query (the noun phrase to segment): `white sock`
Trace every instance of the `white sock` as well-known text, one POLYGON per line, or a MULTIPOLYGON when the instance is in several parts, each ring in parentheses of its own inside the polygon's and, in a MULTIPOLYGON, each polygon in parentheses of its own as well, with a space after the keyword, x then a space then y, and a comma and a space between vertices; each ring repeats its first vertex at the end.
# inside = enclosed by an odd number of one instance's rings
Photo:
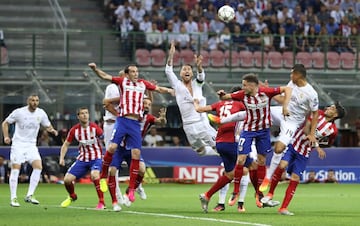
POLYGON ((219 198, 218 203, 221 204, 225 204, 226 195, 229 189, 230 183, 227 184, 222 188, 219 190, 219 198))
POLYGON ((218 156, 219 155, 213 148, 209 146, 205 146, 204 149, 205 149, 204 152, 205 152, 204 155, 209 156, 213 155, 217 155, 218 156))
POLYGON ((18 179, 20 170, 18 169, 11 169, 11 171, 9 179, 10 195, 11 201, 12 199, 17 197, 17 191, 18 179))
POLYGON ((283 153, 278 154, 274 152, 272 157, 270 165, 266 172, 266 178, 270 180, 274 172, 278 166, 280 162, 283 155, 283 153))
POLYGON ((245 175, 244 174, 240 182, 240 192, 238 201, 240 202, 244 202, 246 196, 247 190, 249 184, 250 178, 249 179, 249 174, 245 175))
POLYGON ((28 189, 27 196, 33 195, 35 191, 35 190, 37 187, 40 180, 41 172, 43 170, 39 169, 33 169, 32 173, 30 177, 29 187, 28 189))
POLYGON ((119 181, 119 171, 117 170, 115 175, 116 187, 116 196, 118 197, 122 197, 121 188, 120 190, 119 181))

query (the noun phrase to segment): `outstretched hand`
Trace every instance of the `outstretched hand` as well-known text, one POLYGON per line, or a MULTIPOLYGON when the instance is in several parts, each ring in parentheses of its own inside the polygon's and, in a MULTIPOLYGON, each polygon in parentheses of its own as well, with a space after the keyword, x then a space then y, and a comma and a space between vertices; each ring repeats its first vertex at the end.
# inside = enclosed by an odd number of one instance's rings
POLYGON ((170 43, 169 55, 172 56, 174 55, 176 50, 175 46, 175 42, 173 39, 170 43))
POLYGON ((202 68, 202 64, 203 56, 201 55, 197 56, 195 53, 194 58, 194 60, 196 65, 198 68, 202 68))
POLYGON ((96 70, 97 67, 95 63, 91 62, 93 63, 89 63, 88 65, 92 70, 96 70))

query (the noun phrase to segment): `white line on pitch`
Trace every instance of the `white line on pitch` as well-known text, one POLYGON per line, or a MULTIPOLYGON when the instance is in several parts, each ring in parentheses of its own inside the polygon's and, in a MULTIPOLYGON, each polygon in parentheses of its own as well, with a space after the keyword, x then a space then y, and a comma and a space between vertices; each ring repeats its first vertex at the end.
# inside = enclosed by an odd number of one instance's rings
MULTIPOLYGON (((122 210, 121 213, 135 214, 142 215, 146 215, 164 217, 171 218, 190 219, 194 220, 207 221, 217 222, 234 224, 243 225, 262 226, 270 226, 272 225, 265 224, 255 223, 240 221, 229 220, 201 217, 195 217, 179 215, 169 214, 152 213, 133 211, 126 211, 122 210)), ((70 208, 77 209, 91 210, 100 211, 94 208, 82 207, 70 206, 66 208, 70 208)), ((110 209, 108 209, 104 211, 113 211, 110 209)), ((60 207, 58 206, 50 206, 53 207, 60 207)))

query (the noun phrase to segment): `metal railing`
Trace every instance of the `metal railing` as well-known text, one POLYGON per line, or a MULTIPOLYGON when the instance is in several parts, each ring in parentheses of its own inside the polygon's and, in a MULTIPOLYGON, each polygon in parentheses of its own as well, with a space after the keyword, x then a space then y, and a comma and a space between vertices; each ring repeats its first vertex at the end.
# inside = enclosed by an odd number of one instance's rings
POLYGON ((57 0, 48 0, 52 10, 54 14, 55 21, 54 22, 54 29, 56 29, 57 25, 58 25, 63 33, 64 41, 63 50, 64 48, 64 55, 66 55, 67 45, 67 27, 68 23, 66 18, 57 0))
MULTIPOLYGON (((44 68, 58 70, 63 70, 81 68, 89 62, 94 61, 102 66, 109 67, 118 67, 122 64, 126 64, 130 61, 141 63, 135 54, 138 49, 149 49, 149 53, 151 52, 146 44, 145 40, 138 41, 139 33, 135 32, 130 32, 126 38, 120 36, 118 32, 112 31, 88 31, 68 30, 63 26, 61 31, 57 30, 24 30, 10 29, 4 30, 8 38, 7 40, 8 54, 10 62, 7 66, 9 68, 29 67, 34 68, 44 68), (37 46, 40 41, 42 41, 41 49, 37 46), (115 41, 116 37, 119 37, 120 41, 115 41)), ((265 47, 263 41, 253 48, 247 45, 245 49, 238 49, 236 43, 231 43, 227 49, 218 52, 222 63, 216 65, 210 50, 203 50, 200 40, 190 48, 196 53, 207 53, 207 68, 211 69, 231 72, 246 69, 251 69, 259 71, 263 71, 287 69, 294 63, 308 63, 307 68, 319 71, 342 71, 345 73, 355 73, 359 71, 359 48, 360 38, 357 37, 355 49, 351 50, 337 46, 323 45, 318 47, 318 50, 309 51, 308 49, 301 51, 294 44, 297 40, 297 36, 286 36, 293 42, 286 51, 282 51, 275 49, 268 51, 264 51, 265 47), (273 59, 270 57, 270 53, 280 53, 280 66, 275 67, 273 59), (249 54, 245 57, 240 54, 246 52, 249 54), (250 60, 246 61, 247 56, 250 60), (285 55, 291 59, 285 58, 285 55), (337 62, 338 66, 334 67, 337 62)), ((165 36, 162 49, 165 54, 163 62, 160 66, 165 64, 166 53, 168 49, 168 41, 165 36)), ((150 61, 148 68, 153 67, 153 57, 149 55, 150 61)), ((319 38, 328 39, 335 36, 319 36, 319 38)), ((243 35, 245 39, 252 35, 243 35)), ((180 59, 180 65, 185 60, 180 59)), ((263 40, 263 35, 258 37, 263 40)), ((153 68, 159 68, 159 65, 153 68)), ((278 36, 274 35, 274 39, 278 36)))

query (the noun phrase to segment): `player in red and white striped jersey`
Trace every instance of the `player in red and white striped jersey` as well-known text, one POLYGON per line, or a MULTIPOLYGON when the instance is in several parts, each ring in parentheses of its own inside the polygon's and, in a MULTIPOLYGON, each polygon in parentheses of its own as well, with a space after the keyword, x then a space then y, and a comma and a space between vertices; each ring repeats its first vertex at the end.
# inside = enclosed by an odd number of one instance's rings
POLYGON ((100 189, 100 172, 102 164, 102 147, 99 138, 102 138, 103 134, 103 130, 95 123, 89 121, 89 113, 88 108, 82 107, 77 110, 77 115, 79 123, 73 126, 70 130, 64 143, 61 148, 59 164, 63 166, 66 164, 64 159, 70 145, 75 140, 79 142, 79 154, 76 160, 68 170, 64 179, 64 184, 66 189, 70 196, 61 203, 61 207, 66 207, 76 200, 77 196, 75 192, 74 184, 75 180, 82 177, 90 170, 91 178, 95 186, 99 200, 99 202, 96 208, 99 209, 104 209, 105 207, 103 192, 100 189))
POLYGON ((318 121, 315 135, 318 142, 313 146, 307 136, 310 130, 311 118, 299 129, 295 133, 293 142, 287 146, 287 149, 279 165, 276 169, 271 179, 270 189, 267 195, 262 200, 263 202, 272 199, 276 187, 286 167, 288 167, 287 172, 292 175, 281 206, 278 212, 283 215, 295 215, 287 210, 288 206, 295 193, 298 184, 308 161, 311 152, 315 147, 321 159, 325 158, 325 151, 318 144, 329 146, 334 142, 338 131, 334 121, 345 116, 345 109, 338 103, 337 103, 326 108, 325 111, 319 111, 318 117, 318 121))
MULTIPOLYGON (((116 180, 116 173, 121 166, 121 162, 126 161, 129 167, 131 163, 131 150, 125 148, 126 144, 125 143, 119 146, 119 150, 114 153, 113 158, 110 164, 109 171, 109 175, 108 182, 109 190, 111 195, 114 208, 119 208, 117 203, 119 199, 116 194, 115 187, 118 184, 116 180)), ((150 127, 155 124, 162 125, 166 125, 166 109, 164 108, 160 109, 159 117, 155 117, 155 116, 149 113, 151 108, 152 101, 148 98, 144 98, 144 116, 140 122, 141 128, 142 138, 144 137, 150 127)), ((146 167, 142 157, 140 157, 139 173, 137 177, 135 189, 136 188, 137 193, 139 193, 141 199, 146 199, 146 195, 144 190, 141 184, 145 173, 146 167)), ((131 204, 128 200, 124 194, 123 204, 129 207, 131 204)))
POLYGON ((106 180, 108 173, 108 168, 113 155, 125 137, 127 147, 131 149, 132 159, 130 166, 130 177, 128 198, 131 202, 135 201, 134 193, 136 184, 136 180, 139 170, 139 160, 140 158, 142 141, 139 121, 142 119, 144 111, 143 106, 143 101, 146 90, 155 91, 161 93, 172 93, 171 89, 165 87, 161 87, 151 83, 143 79, 138 79, 139 75, 138 68, 134 65, 130 65, 125 68, 125 77, 114 77, 105 73, 102 70, 98 69, 95 63, 89 63, 89 67, 96 73, 96 75, 102 79, 110 81, 118 85, 121 94, 120 99, 120 112, 117 118, 113 133, 113 137, 104 157, 101 178, 101 191, 108 191, 106 180))
MULTIPOLYGON (((246 108, 247 114, 244 123, 243 130, 240 136, 238 151, 238 159, 235 167, 234 180, 234 191, 229 201, 229 205, 234 205, 239 194, 240 181, 243 174, 243 169, 246 158, 251 151, 251 146, 254 139, 255 141, 256 148, 258 152, 258 168, 257 172, 258 182, 260 184, 266 173, 266 168, 265 164, 266 160, 266 153, 271 151, 270 130, 271 123, 270 110, 270 101, 273 96, 283 93, 285 94, 283 108, 283 114, 288 115, 287 105, 289 102, 291 94, 291 88, 283 86, 274 88, 266 87, 259 87, 259 81, 256 75, 252 74, 247 74, 243 76, 242 83, 242 90, 227 95, 223 90, 218 91, 218 94, 222 100, 229 99, 237 100, 243 102, 246 108)), ((261 195, 260 194, 257 188, 257 195, 261 195)))

